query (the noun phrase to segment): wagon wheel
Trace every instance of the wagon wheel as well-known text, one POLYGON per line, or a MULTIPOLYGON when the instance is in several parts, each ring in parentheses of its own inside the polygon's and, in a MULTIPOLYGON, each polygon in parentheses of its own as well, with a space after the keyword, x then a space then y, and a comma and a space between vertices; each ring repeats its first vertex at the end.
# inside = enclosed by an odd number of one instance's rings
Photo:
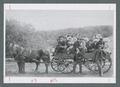
POLYGON ((98 73, 98 66, 96 62, 93 62, 93 60, 89 60, 91 59, 87 60, 84 64, 89 70, 93 72, 98 73))
POLYGON ((53 70, 59 72, 58 65, 58 61, 59 63, 58 58, 54 57, 51 61, 51 66, 53 70))
MULTIPOLYGON (((111 60, 110 55, 107 55, 107 59, 106 57, 103 57, 101 62, 102 68, 103 73, 105 73, 109 71, 112 65, 112 61, 111 60)), ((86 59, 85 66, 90 70, 96 73, 98 73, 98 66, 96 62, 92 62, 94 61, 91 59, 87 60, 89 59, 86 59)))
POLYGON ((59 72, 64 70, 64 65, 63 67, 64 61, 62 58, 54 57, 51 62, 51 66, 53 70, 59 72))
POLYGON ((111 58, 106 58, 103 60, 104 64, 102 67, 103 71, 103 73, 105 73, 109 71, 112 65, 112 61, 111 58))
POLYGON ((98 72, 98 67, 96 63, 92 61, 94 60, 90 59, 87 59, 86 57, 84 65, 91 71, 95 72, 95 74, 97 70, 98 72))
POLYGON ((112 65, 112 61, 110 56, 112 55, 110 53, 101 51, 99 57, 101 59, 102 65, 102 69, 103 73, 105 73, 109 71, 112 65))
POLYGON ((62 65, 64 68, 65 69, 61 71, 62 73, 67 74, 73 72, 74 61, 75 60, 71 59, 67 58, 69 59, 63 59, 65 60, 63 65, 62 65))

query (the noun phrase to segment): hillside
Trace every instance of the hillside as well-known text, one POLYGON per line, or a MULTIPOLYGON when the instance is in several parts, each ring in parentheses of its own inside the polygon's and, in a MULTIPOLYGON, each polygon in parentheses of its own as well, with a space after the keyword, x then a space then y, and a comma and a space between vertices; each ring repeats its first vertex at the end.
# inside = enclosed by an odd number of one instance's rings
POLYGON ((55 30, 43 31, 36 31, 34 27, 31 25, 26 24, 22 24, 17 21, 13 20, 8 21, 7 19, 6 21, 6 52, 8 57, 9 55, 9 51, 10 51, 9 47, 10 43, 16 43, 24 47, 32 49, 38 49, 42 48, 43 49, 47 49, 51 47, 55 47, 57 42, 56 41, 57 37, 61 35, 70 34, 74 35, 79 33, 81 36, 85 35, 90 38, 94 35, 98 33, 102 34, 104 38, 105 37, 109 37, 112 36, 113 29, 112 26, 107 25, 101 26, 89 26, 82 28, 71 28, 55 30))

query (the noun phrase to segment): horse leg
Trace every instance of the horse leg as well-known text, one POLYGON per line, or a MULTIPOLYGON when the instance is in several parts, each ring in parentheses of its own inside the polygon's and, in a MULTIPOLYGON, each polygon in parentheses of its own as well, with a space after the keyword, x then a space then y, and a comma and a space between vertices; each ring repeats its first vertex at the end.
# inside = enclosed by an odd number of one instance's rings
POLYGON ((46 72, 47 74, 48 72, 48 65, 50 64, 46 63, 45 62, 46 72))
POLYGON ((22 73, 25 73, 25 62, 23 60, 22 65, 22 73))
POLYGON ((38 71, 38 67, 40 63, 36 62, 36 67, 35 71, 38 71))
POLYGON ((80 59, 79 66, 79 73, 82 73, 82 63, 80 59))
POLYGON ((18 68, 18 72, 21 73, 20 64, 20 62, 17 62, 18 68))

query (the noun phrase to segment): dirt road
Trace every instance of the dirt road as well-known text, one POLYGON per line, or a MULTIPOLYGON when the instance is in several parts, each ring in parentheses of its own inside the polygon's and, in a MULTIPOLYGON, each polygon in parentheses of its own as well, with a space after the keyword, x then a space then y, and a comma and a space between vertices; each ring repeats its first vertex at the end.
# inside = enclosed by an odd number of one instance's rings
MULTIPOLYGON (((49 73, 48 74, 44 73, 45 71, 45 65, 43 64, 39 65, 39 68, 37 72, 33 71, 35 70, 35 64, 33 63, 26 63, 25 66, 25 72, 27 72, 23 74, 19 74, 18 71, 17 63, 15 62, 6 62, 6 68, 5 66, 6 71, 5 69, 6 73, 5 71, 6 76, 21 76, 26 77, 24 76, 29 77, 35 77, 33 76, 42 77, 54 77, 52 76, 57 77, 99 77, 99 75, 94 73, 90 71, 84 66, 83 67, 83 73, 82 74, 78 73, 78 68, 77 66, 76 73, 76 74, 71 73, 69 74, 64 74, 56 72, 52 70, 51 66, 49 66, 49 73)), ((113 73, 113 68, 111 68, 109 72, 105 73, 103 77, 111 77, 113 73)))

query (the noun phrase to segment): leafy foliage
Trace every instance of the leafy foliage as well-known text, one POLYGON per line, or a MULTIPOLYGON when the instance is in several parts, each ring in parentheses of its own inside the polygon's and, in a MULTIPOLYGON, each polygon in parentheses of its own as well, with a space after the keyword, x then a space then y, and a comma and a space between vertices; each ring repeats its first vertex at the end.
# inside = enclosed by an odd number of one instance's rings
POLYGON ((95 27, 91 26, 82 28, 71 28, 59 30, 43 31, 36 31, 34 27, 32 25, 28 24, 24 24, 19 22, 15 20, 6 20, 6 56, 9 57, 10 55, 11 48, 10 47, 11 43, 16 43, 26 48, 31 49, 48 49, 52 47, 55 47, 57 42, 56 39, 59 37, 57 36, 68 34, 72 34, 74 35, 79 33, 82 37, 82 35, 86 35, 87 37, 91 37, 96 34, 98 33, 103 35, 103 37, 107 37, 112 36, 113 29, 112 26, 93 26, 95 27))

